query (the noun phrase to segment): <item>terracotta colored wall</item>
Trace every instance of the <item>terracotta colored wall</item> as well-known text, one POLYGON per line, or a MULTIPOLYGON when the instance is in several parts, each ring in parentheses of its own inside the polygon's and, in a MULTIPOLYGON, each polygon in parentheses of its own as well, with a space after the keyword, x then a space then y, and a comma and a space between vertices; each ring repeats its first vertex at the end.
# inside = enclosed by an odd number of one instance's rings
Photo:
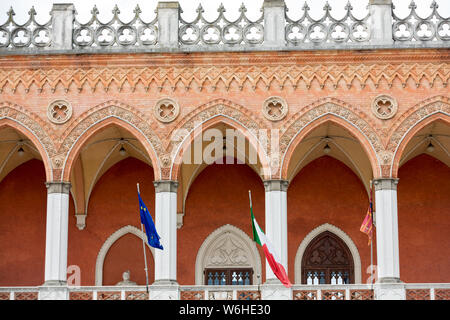
POLYGON ((0 183, 0 286, 35 286, 40 285, 44 282, 46 211, 46 204, 47 192, 45 184, 45 171, 43 163, 38 160, 30 160, 11 171, 0 183))
MULTIPOLYGON (((104 263, 104 268, 103 285, 115 285, 118 281, 122 281, 122 273, 127 270, 130 270, 131 276, 131 280, 139 284, 146 284, 144 257, 142 247, 142 240, 133 234, 126 234, 113 244, 107 254, 104 263)), ((149 268, 148 274, 149 278, 149 284, 153 283, 154 275, 154 264, 152 254, 146 245, 146 251, 147 265, 149 268)))
POLYGON ((399 170, 398 201, 399 242, 400 262, 400 278, 406 282, 450 282, 450 167, 428 155, 421 155, 405 163, 399 170))
MULTIPOLYGON (((185 204, 185 214, 182 228, 178 232, 178 257, 177 274, 178 282, 182 285, 195 285, 195 260, 200 247, 209 234, 225 224, 230 224, 240 229, 252 237, 248 191, 251 189, 254 215, 260 225, 264 230, 264 186, 258 175, 249 167, 243 164, 212 164, 201 172, 191 186, 185 204)), ((260 250, 261 261, 263 268, 263 277, 265 274, 264 252, 260 250)))
MULTIPOLYGON (((154 206, 155 196, 153 183, 154 179, 152 167, 134 158, 127 158, 110 168, 98 181, 91 195, 85 229, 80 231, 76 226, 76 220, 72 214, 69 218, 69 242, 68 265, 78 265, 81 269, 81 285, 95 285, 95 266, 98 253, 103 244, 109 236, 122 227, 130 225, 140 228, 140 219, 136 183, 140 184, 141 195, 154 220, 154 206)), ((119 239, 111 248, 105 259, 104 270, 105 284, 114 284, 122 280, 122 273, 129 268, 131 272, 131 280, 141 285, 145 284, 144 262, 141 239, 133 235, 128 235, 119 239)), ((154 278, 154 271, 153 257, 148 253, 149 269, 149 282, 152 283, 154 278)))
MULTIPOLYGON (((350 237, 357 247, 361 258, 362 267, 361 272, 363 284, 370 274, 366 274, 366 270, 370 263, 370 248, 367 236, 359 231, 362 222, 367 212, 368 206, 368 195, 358 177, 346 166, 341 162, 328 156, 324 156, 315 160, 303 168, 292 181, 288 190, 288 253, 289 257, 288 272, 290 279, 294 281, 294 269, 295 257, 299 246, 307 234, 320 225, 327 223, 331 224, 341 229, 350 237)), ((374 247, 374 263, 376 263, 376 251, 374 247)))

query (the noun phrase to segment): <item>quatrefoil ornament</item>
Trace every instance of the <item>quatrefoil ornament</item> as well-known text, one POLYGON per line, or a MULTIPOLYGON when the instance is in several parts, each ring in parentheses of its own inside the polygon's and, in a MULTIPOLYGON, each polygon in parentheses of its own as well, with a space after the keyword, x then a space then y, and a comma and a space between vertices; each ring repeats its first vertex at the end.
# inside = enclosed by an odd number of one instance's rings
POLYGON ((167 98, 158 101, 155 106, 154 110, 154 114, 157 119, 162 122, 167 123, 171 122, 176 119, 179 113, 179 106, 174 100, 167 98))
POLYGON ((385 95, 380 95, 375 98, 372 104, 372 110, 376 117, 380 119, 386 120, 392 118, 396 114, 398 107, 397 103, 395 99, 389 96, 385 95))
POLYGON ((68 102, 64 100, 56 100, 49 104, 47 111, 47 115, 49 120, 53 123, 58 124, 62 124, 66 122, 71 118, 72 114, 72 107, 69 102, 68 102))
POLYGON ((288 110, 288 106, 285 100, 280 97, 270 97, 264 101, 262 110, 264 115, 268 120, 275 121, 279 121, 283 119, 287 114, 288 110))

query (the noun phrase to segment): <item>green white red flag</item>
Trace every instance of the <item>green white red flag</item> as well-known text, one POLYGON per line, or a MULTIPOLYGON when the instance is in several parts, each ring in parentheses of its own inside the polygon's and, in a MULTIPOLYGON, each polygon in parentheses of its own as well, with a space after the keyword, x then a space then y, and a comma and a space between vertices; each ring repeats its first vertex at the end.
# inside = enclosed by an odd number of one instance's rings
POLYGON ((250 202, 250 207, 252 224, 253 236, 253 240, 261 246, 262 246, 264 253, 270 267, 275 275, 281 282, 285 287, 290 288, 292 285, 281 262, 272 245, 265 235, 261 228, 259 226, 253 214, 251 198, 250 192, 249 190, 250 202))

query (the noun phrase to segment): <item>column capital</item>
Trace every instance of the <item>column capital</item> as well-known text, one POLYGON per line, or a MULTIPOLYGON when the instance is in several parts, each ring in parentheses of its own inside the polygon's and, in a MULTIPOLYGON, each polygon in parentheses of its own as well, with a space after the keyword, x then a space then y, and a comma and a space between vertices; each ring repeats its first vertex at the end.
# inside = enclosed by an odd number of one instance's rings
POLYGON ((156 193, 165 192, 172 192, 177 193, 178 183, 177 181, 167 180, 157 180, 159 181, 154 181, 153 183, 155 187, 155 191, 156 193))
POLYGON ((47 188, 47 193, 50 194, 54 193, 69 194, 71 186, 71 183, 69 182, 51 181, 53 182, 45 182, 45 184, 47 188))
POLYGON ((395 178, 381 178, 379 179, 375 179, 373 182, 375 191, 384 190, 397 190, 397 186, 399 179, 395 178))
POLYGON ((177 11, 180 7, 180 5, 178 1, 168 1, 166 2, 158 2, 157 5, 157 9, 177 9, 177 11))
POLYGON ((369 0, 369 5, 392 5, 392 0, 369 0))
POLYGON ((284 0, 264 0, 263 4, 263 8, 268 7, 285 7, 286 5, 284 0))
POLYGON ((281 191, 286 192, 288 188, 289 184, 289 181, 285 180, 280 180, 272 179, 270 180, 265 180, 264 183, 265 190, 266 192, 271 191, 281 191))

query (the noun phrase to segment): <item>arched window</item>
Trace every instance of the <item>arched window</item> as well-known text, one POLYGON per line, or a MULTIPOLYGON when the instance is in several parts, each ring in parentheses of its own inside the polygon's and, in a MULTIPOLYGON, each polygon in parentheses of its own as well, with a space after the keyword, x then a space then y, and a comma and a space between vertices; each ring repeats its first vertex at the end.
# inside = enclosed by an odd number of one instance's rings
POLYGON ((314 238, 307 247, 302 259, 302 284, 345 284, 354 283, 354 266, 352 254, 346 244, 337 236, 331 232, 325 231, 314 238))
POLYGON ((246 285, 259 284, 259 280, 261 275, 261 259, 255 244, 249 236, 241 230, 231 225, 227 224, 217 229, 206 238, 199 250, 196 261, 196 285, 246 285))

